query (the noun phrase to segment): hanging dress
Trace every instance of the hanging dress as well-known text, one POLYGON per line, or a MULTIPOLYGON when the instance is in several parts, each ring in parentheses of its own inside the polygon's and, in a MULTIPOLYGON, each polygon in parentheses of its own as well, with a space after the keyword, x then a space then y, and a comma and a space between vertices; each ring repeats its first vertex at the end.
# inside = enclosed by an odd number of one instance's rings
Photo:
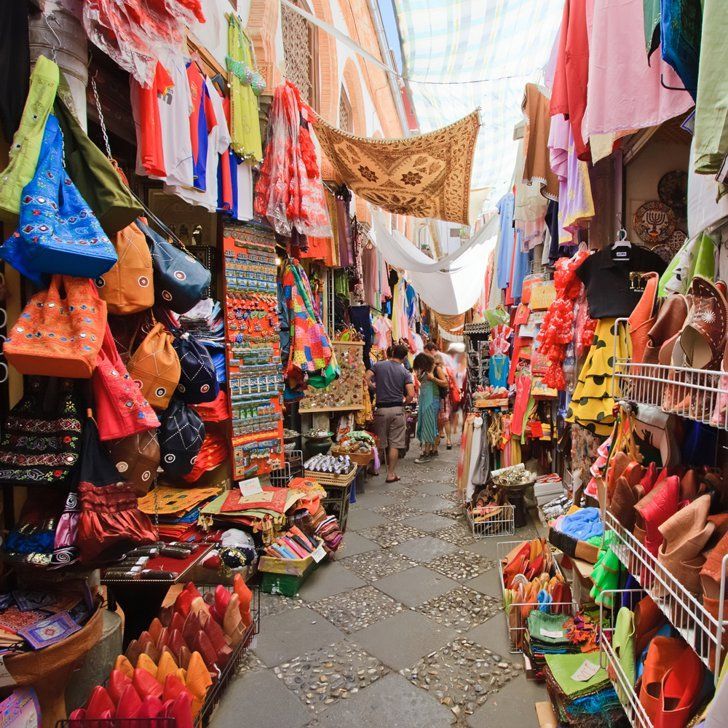
POLYGON ((430 380, 426 380, 420 384, 420 390, 418 402, 418 417, 416 431, 417 438, 422 445, 434 445, 438 435, 438 415, 440 407, 440 400, 439 389, 436 383, 430 380))

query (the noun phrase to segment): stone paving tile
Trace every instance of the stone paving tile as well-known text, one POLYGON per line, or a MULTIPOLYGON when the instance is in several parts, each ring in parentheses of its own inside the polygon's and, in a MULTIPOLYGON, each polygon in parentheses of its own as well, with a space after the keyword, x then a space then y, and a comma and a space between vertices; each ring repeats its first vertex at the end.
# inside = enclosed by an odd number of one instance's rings
POLYGON ((381 550, 376 552, 366 553, 344 559, 340 563, 364 580, 371 582, 405 570, 416 564, 411 560, 387 550, 381 550))
POLYGON ((416 608, 417 611, 446 626, 451 627, 461 632, 465 632, 489 619, 501 610, 501 600, 464 587, 460 587, 437 597, 433 598, 416 608))
POLYGON ((266 668, 264 664, 251 650, 248 650, 243 657, 236 669, 236 676, 240 676, 246 673, 266 668))
POLYGON ((457 583, 439 573, 419 565, 404 571, 386 577, 376 582, 376 587, 396 600, 401 602, 410 607, 416 607, 429 599, 447 592, 457 587, 457 583))
POLYGON ((466 546, 475 542, 475 539, 465 523, 463 522, 458 522, 442 530, 438 531, 437 537, 459 546, 466 546))
MULTIPOLYGON (((505 661, 498 661, 479 645, 465 638, 459 638, 440 649, 429 654, 412 667, 400 671, 412 684, 425 690, 439 701, 441 705, 448 707, 457 720, 461 720, 473 714, 489 697, 519 675, 521 669, 518 665, 505 661)), ((499 725, 488 720, 480 723, 481 726, 499 725)))
POLYGON ((395 671, 410 667, 431 651, 440 649, 454 639, 457 633, 453 630, 445 627, 414 611, 407 610, 370 626, 356 633, 348 638, 395 671))
POLYGON ((535 702, 548 701, 548 697, 542 685, 526 679, 522 674, 504 686, 501 690, 489 694, 484 704, 476 710, 474 714, 467 717, 467 725, 473 728, 482 728, 486 726, 508 726, 508 728, 538 728, 539 724, 535 711, 535 702))
POLYGON ((339 563, 321 564, 313 573, 311 573, 299 589, 299 596, 307 602, 312 602, 336 594, 348 591, 363 586, 364 582, 349 570, 345 568, 339 563))
POLYGON ((423 531, 434 534, 451 527, 453 521, 442 517, 427 513, 409 518, 404 521, 406 524, 423 531))
POLYGON ((260 612, 261 618, 272 616, 291 609, 295 609, 304 605, 304 601, 299 598, 290 598, 282 595, 274 594, 268 594, 260 591, 260 612))
POLYGON ((336 559, 340 560, 344 558, 379 549, 379 545, 363 537, 357 533, 351 530, 347 530, 344 539, 336 553, 336 559))
POLYGON ((472 579, 487 571, 495 566, 495 562, 479 555, 461 550, 455 553, 444 555, 428 563, 428 567, 452 579, 459 581, 464 581, 472 579))
MULTIPOLYGON (((427 693, 414 687, 399 674, 389 674, 347 700, 337 702, 325 711, 313 722, 308 724, 308 728, 350 728, 356 726, 366 728, 443 728, 451 724, 452 714, 427 693)), ((285 726, 284 722, 277 725, 285 726)))
POLYGON ((405 609, 404 605, 372 586, 365 586, 344 594, 339 594, 325 598, 311 605, 318 612, 338 628, 348 634, 355 632, 401 611, 405 609))
POLYGON ((442 495, 443 498, 448 500, 459 505, 461 502, 461 495, 455 491, 450 491, 442 495))
POLYGON ((315 650, 302 656, 297 657, 275 668, 274 673, 304 703, 314 710, 322 710, 339 700, 351 697, 388 673, 389 671, 381 662, 354 644, 342 641, 333 645, 315 650))
POLYGON ((383 548, 389 548, 396 546, 413 539, 418 539, 427 535, 424 532, 400 522, 394 522, 361 531, 360 534, 366 538, 375 542, 383 548))
POLYGON ((385 524, 386 520, 382 515, 377 513, 357 504, 350 505, 347 523, 347 533, 350 531, 359 531, 385 524))
POLYGON ((464 524, 466 523, 464 515, 461 507, 457 505, 433 511, 434 515, 441 516, 464 524))
POLYGON ((372 491, 366 490, 364 494, 357 495, 357 505, 362 506, 368 509, 373 510, 382 506, 396 504, 400 499, 397 494, 393 492, 379 492, 378 490, 372 491))
POLYGON ((419 514, 418 511, 402 503, 397 503, 390 506, 382 506, 375 509, 375 512, 380 514, 386 518, 388 522, 396 522, 419 514))
POLYGON ((426 493, 432 495, 439 495, 444 497, 453 491, 453 487, 452 483, 448 482, 424 480, 417 488, 418 494, 426 493))
POLYGON ((212 717, 212 723, 215 728, 239 728, 243 725, 247 728, 271 728, 271 717, 275 715, 275 724, 289 728, 301 728, 311 719, 311 712, 271 671, 260 670, 246 674, 232 681, 224 692, 223 696, 212 717))
POLYGON ((433 536, 427 535, 420 538, 414 539, 394 547, 393 550, 398 553, 419 563, 427 563, 440 556, 457 550, 456 546, 441 540, 433 536))
POLYGON ((414 509, 428 513, 432 513, 440 509, 449 508, 452 504, 450 501, 438 495, 426 494, 418 494, 405 502, 405 505, 414 509))
POLYGON ((256 654, 267 666, 272 667, 314 649, 339 641, 344 635, 319 614, 306 606, 262 619, 261 630, 255 649, 256 654))

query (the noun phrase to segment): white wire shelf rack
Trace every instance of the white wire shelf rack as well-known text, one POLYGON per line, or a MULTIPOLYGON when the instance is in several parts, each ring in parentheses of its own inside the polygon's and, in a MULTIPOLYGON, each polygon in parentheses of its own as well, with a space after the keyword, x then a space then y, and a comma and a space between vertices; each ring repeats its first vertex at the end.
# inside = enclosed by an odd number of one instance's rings
POLYGON ((610 512, 605 512, 604 519, 606 528, 615 532, 619 538, 612 547, 621 562, 650 596, 668 620, 694 650, 709 670, 713 672, 717 684, 724 651, 724 636, 728 628, 728 615, 724 614, 726 591, 726 576, 728 564, 728 554, 723 558, 718 617, 710 614, 695 595, 686 589, 635 537, 632 533, 623 528, 610 512))
MULTIPOLYGON (((714 370, 697 369, 659 364, 638 363, 617 356, 617 337, 615 337, 614 360, 613 396, 617 399, 658 407, 669 413, 673 414, 724 430, 728 430, 728 373, 714 370)), ((626 319, 617 319, 617 326, 626 326, 626 319)))
MULTIPOLYGON (((618 610, 608 610, 602 603, 600 610, 601 638, 600 637, 601 666, 608 670, 611 681, 628 719, 633 728, 653 728, 653 725, 640 700, 635 687, 626 675, 611 642, 618 610)), ((605 597, 604 602, 618 604, 625 593, 635 597, 639 596, 641 590, 605 590, 603 593, 605 597)))
MULTIPOLYGON (((511 644, 511 654, 519 654, 523 652, 521 646, 524 642, 525 632, 527 628, 527 619, 522 618, 523 608, 539 608, 538 604, 522 602, 513 602, 504 609, 505 622, 509 640, 511 644), (513 610, 517 610, 515 619, 511 623, 510 616, 513 610)), ((501 594, 505 604, 504 558, 518 545, 524 543, 524 540, 502 541, 496 543, 501 594)), ((549 604, 548 612, 554 614, 559 613, 574 616, 577 612, 579 607, 573 599, 571 601, 553 602, 549 604)), ((547 543, 547 548, 551 548, 553 556, 553 566, 551 572, 551 576, 558 574, 564 576, 556 557, 558 552, 547 543)))
POLYGON ((472 534, 477 539, 496 536, 513 536, 515 532, 515 507, 509 504, 484 506, 481 510, 465 508, 466 516, 472 534))

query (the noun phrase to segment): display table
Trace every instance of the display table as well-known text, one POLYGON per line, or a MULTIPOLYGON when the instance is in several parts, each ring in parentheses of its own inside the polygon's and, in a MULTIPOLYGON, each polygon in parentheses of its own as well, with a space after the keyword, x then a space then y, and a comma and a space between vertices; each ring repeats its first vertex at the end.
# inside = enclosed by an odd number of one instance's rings
POLYGON ((202 544, 185 560, 157 557, 147 561, 145 569, 160 571, 169 571, 174 573, 174 579, 125 579, 105 578, 103 572, 101 583, 107 586, 109 591, 109 603, 111 610, 117 602, 125 614, 123 644, 124 648, 143 631, 147 629, 153 618, 157 616, 167 593, 170 587, 181 582, 189 581, 191 573, 213 547, 208 544, 202 544))

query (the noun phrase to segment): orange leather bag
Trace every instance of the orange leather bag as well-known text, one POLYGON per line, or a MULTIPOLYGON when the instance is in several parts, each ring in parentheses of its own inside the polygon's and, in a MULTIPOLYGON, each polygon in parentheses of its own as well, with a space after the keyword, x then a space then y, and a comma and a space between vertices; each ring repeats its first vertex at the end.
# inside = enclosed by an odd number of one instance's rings
POLYGON ((632 348, 632 362, 637 363, 643 363, 648 340, 648 334, 656 320, 656 310, 657 292, 659 276, 654 272, 645 274, 646 282, 644 291, 628 320, 628 327, 632 348))
POLYGON ((154 304, 154 294, 152 260, 150 251, 145 236, 136 224, 132 223, 117 234, 114 242, 118 260, 109 271, 98 277, 95 281, 102 299, 106 301, 109 313, 115 315, 129 315, 151 308, 154 304))
POLYGON ((106 329, 107 315, 106 303, 100 299, 93 283, 88 278, 54 275, 48 288, 35 294, 26 306, 13 327, 3 349, 7 359, 21 374, 70 378, 90 378, 95 367, 106 329))
POLYGON ((179 383, 181 371, 180 361, 172 343, 173 335, 167 331, 161 323, 156 323, 132 355, 127 365, 128 372, 140 388, 144 396, 152 407, 159 410, 166 410, 171 398, 179 383))

